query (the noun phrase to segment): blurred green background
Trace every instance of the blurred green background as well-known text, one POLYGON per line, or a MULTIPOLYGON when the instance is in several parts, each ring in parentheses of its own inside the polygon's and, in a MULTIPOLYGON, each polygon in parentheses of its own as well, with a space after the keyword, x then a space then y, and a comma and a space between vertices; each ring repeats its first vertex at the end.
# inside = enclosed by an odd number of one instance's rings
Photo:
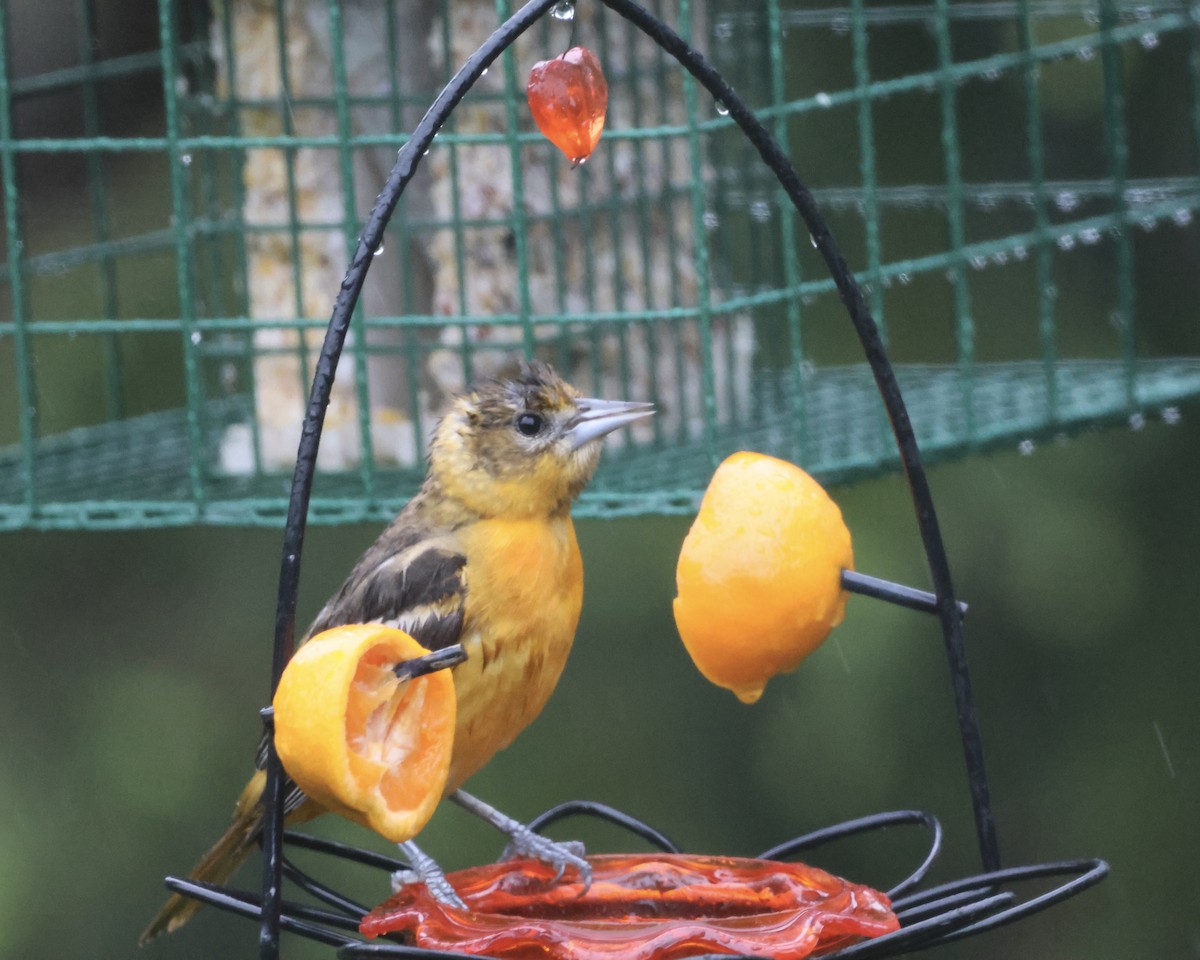
MULTIPOLYGON (((1109 859, 1114 873, 1095 890, 1020 925, 936 952, 943 957, 1200 956, 1200 647, 1197 643, 1200 427, 1187 409, 1148 413, 1144 423, 1005 450, 934 468, 931 477, 959 591, 972 605, 966 631, 993 787, 1002 857, 1010 865, 1089 855, 1109 859)), ((0 956, 134 956, 136 936, 163 897, 162 875, 184 872, 224 826, 259 734, 256 712, 266 701, 280 534, 270 530, 190 529, 110 533, 16 533, 0 537, 0 810, 0 956)), ((801 831, 885 809, 924 808, 944 820, 947 846, 933 879, 948 880, 979 867, 941 637, 931 619, 855 597, 834 637, 793 675, 774 681, 753 708, 704 682, 688 661, 670 618, 674 561, 689 521, 653 518, 579 523, 588 589, 575 651, 556 695, 539 721, 471 783, 473 791, 520 818, 572 797, 602 800, 649 820, 691 850, 751 854, 801 831)), ((1136 235, 1138 309, 1159 349, 1195 350, 1199 252, 1195 227, 1136 235)), ((925 587, 927 582, 906 489, 896 475, 833 490, 854 534, 859 569, 925 587)), ((309 619, 377 531, 370 527, 316 528, 307 537, 300 621, 309 619)), ((256 947, 251 924, 207 910, 187 929, 148 948, 143 957, 250 956, 256 947)), ((86 222, 75 181, 40 176, 31 163, 24 178, 37 242, 53 248, 86 222)), ((856 879, 885 886, 906 873, 921 847, 918 838, 849 844, 813 859, 856 879)), ((917 357, 946 349, 945 292, 917 284, 891 313, 901 351, 917 357)), ((450 868, 496 856, 501 842, 457 809, 440 810, 421 840, 450 868)), ((1061 259, 1059 317, 1083 330, 1096 315, 1111 272, 1102 254, 1061 259)), ((1056 151, 1095 147, 1097 99, 1081 74, 1068 73, 1050 106, 1056 151)), ((177 342, 146 339, 129 390, 147 410, 180 403, 177 342)), ((977 311, 1003 342, 1031 329, 1030 291, 1012 291, 998 270, 973 281, 977 311)), ((66 3, 44 3, 39 17, 14 4, 17 70, 45 69, 66 3)), ((820 182, 842 182, 854 132, 850 121, 795 147, 801 170, 820 182)), ((936 128, 910 123, 890 129, 883 118, 878 136, 904 148, 882 162, 900 180, 936 161, 936 128)), ((131 315, 158 316, 173 299, 173 262, 147 257, 122 297, 131 315)), ((1158 95, 1163 78, 1130 61, 1134 129, 1157 130, 1180 106, 1158 95)), ((58 356, 44 387, 64 423, 96 401, 97 387, 58 356)), ((114 160, 114 202, 134 221, 158 167, 134 155, 114 160)), ((993 114, 973 114, 965 97, 963 127, 982 155, 1017 137, 993 114)), ((123 4, 127 29, 109 42, 140 50, 153 42, 154 3, 123 4)), ((152 85, 127 90, 129 130, 160 125, 161 102, 152 85)), ((384 898, 380 876, 338 866, 321 872, 366 902, 384 898)), ((81 315, 94 290, 45 283, 65 317, 81 315)), ((59 132, 72 124, 49 105, 22 118, 29 131, 59 132)), ((314 831, 385 850, 386 845, 352 825, 324 821, 314 831)), ((585 836, 597 850, 627 841, 605 830, 570 822, 555 834, 585 836)), ((817 84, 845 85, 844 69, 806 48, 817 84)), ((1169 157, 1180 142, 1156 133, 1138 147, 1169 157)), ((288 940, 286 957, 328 957, 328 949, 288 940)), ((900 43, 881 55, 903 74, 906 52, 900 43)))

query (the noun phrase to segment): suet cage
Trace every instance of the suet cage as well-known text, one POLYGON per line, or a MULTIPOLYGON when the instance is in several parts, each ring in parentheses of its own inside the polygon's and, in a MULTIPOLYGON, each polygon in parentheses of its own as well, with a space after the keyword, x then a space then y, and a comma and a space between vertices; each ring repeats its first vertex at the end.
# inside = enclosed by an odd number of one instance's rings
MULTIPOLYGON (((691 511, 715 462, 737 448, 779 453, 832 480, 903 466, 913 484, 952 669, 986 873, 912 895, 940 845, 940 829, 929 815, 903 811, 829 828, 768 852, 778 857, 854 832, 914 822, 930 829, 930 854, 897 889, 906 925, 895 936, 846 948, 840 957, 882 955, 956 940, 1024 916, 1100 880, 1107 866, 1091 859, 999 871, 961 644, 961 622, 912 436, 891 437, 902 387, 925 460, 1156 414, 1171 420, 1200 387, 1200 343, 1162 313, 1186 309, 1166 291, 1145 292, 1194 251, 1200 178, 1200 9, 1182 3, 938 2, 916 5, 681 2, 644 12, 629 0, 511 5, 458 0, 422 3, 234 0, 211 7, 159 0, 156 49, 106 59, 96 45, 96 5, 79 0, 79 64, 44 74, 13 75, 12 10, 1 7, 0 136, 10 314, 0 327, 10 371, 11 441, 0 464, 4 527, 136 527, 188 523, 279 524, 288 515, 278 644, 290 639, 302 523, 389 517, 415 486, 431 421, 446 396, 520 352, 547 357, 587 392, 655 401, 663 415, 615 449, 579 512, 592 515, 691 511), (522 67, 579 35, 602 56, 612 90, 606 139, 589 164, 574 170, 533 132, 522 110, 522 67), (22 183, 59 171, 85 185, 92 237, 61 247, 22 183), (329 399, 316 496, 307 499, 316 439, 299 421, 312 378, 328 389, 330 349, 317 356, 333 296, 349 339, 332 395, 309 407, 308 428, 329 399), (119 130, 121 85, 146 72, 158 77, 163 125, 155 131, 119 130), (82 135, 55 139, 23 134, 26 105, 51 95, 78 105, 82 135), (72 421, 53 402, 64 356, 85 352, 94 401, 72 421), (156 317, 128 308, 148 263, 171 270, 178 297, 156 317), (396 150, 417 178, 395 208, 362 223, 396 150), (135 155, 150 185, 135 216, 110 204, 110 180, 135 155), (510 15, 532 26, 490 69, 451 78, 495 38, 510 15), (56 292, 71 284, 94 291, 94 316, 56 315, 56 292), (864 366, 839 303, 879 324, 864 366), (812 195, 768 156, 767 133, 815 177, 812 195), (1019 902, 1003 885, 1039 876, 1068 880, 1019 902), (146 379, 177 384, 176 404, 148 410, 146 379), (424 110, 448 81, 467 99, 424 110), (830 262, 835 234, 851 267, 830 262), (684 42, 705 52, 729 87, 684 42)), ((172 880, 175 888, 263 919, 266 956, 281 929, 293 929, 359 954, 421 955, 404 945, 357 946, 328 911, 247 897, 172 880)), ((269 829, 266 860, 351 919, 361 909, 283 863, 269 829)), ((611 817, 657 843, 655 830, 586 803, 549 811, 543 821, 578 812, 611 817)), ((388 868, 384 859, 300 837, 291 840, 388 868)))

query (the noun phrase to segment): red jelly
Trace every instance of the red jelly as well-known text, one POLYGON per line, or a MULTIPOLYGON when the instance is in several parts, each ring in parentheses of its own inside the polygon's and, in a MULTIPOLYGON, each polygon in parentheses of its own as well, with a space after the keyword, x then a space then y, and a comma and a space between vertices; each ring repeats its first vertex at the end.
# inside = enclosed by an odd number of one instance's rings
POLYGON ((837 949, 862 938, 880 936, 900 927, 886 895, 802 864, 719 857, 671 855, 629 856, 589 856, 594 871, 592 887, 584 894, 579 881, 554 883, 554 869, 536 861, 516 860, 459 871, 447 877, 469 909, 459 910, 437 903, 422 884, 409 884, 364 918, 359 930, 368 937, 401 932, 420 947, 519 960, 672 960, 708 953, 766 954, 778 960, 792 960, 837 949))
POLYGON ((537 63, 530 71, 527 87, 527 96, 533 118, 542 134, 563 152, 574 165, 584 162, 595 148, 604 127, 608 96, 607 83, 598 58, 588 47, 576 46, 554 59, 537 63))

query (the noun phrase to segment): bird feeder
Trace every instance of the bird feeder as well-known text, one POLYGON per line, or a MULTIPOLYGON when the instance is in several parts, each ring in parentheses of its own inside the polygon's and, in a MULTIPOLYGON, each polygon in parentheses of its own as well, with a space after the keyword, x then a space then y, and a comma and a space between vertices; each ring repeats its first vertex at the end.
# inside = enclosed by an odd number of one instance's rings
MULTIPOLYGON (((329 944, 343 956, 443 958, 454 953, 583 960, 612 956, 657 960, 721 953, 757 953, 791 959, 817 952, 844 960, 901 954, 981 934, 1030 916, 1100 881, 1109 868, 1097 858, 1005 868, 1001 862, 963 638, 963 608, 956 596, 930 490, 902 392, 863 290, 847 266, 828 224, 778 141, 721 75, 671 27, 631 0, 600 0, 680 64, 739 129, 802 219, 847 311, 888 416, 898 456, 916 507, 917 522, 935 590, 930 596, 857 576, 854 588, 921 610, 935 619, 944 640, 967 770, 982 871, 945 884, 921 886, 943 843, 938 820, 917 810, 888 812, 835 825, 782 843, 750 861, 686 856, 657 829, 602 804, 578 802, 552 808, 531 824, 537 830, 567 816, 599 816, 660 847, 662 855, 597 857, 594 890, 583 891, 548 883, 541 865, 516 861, 468 870, 458 877, 469 910, 455 916, 411 890, 371 912, 285 861, 287 847, 306 848, 385 871, 403 869, 403 862, 282 829, 282 769, 273 753, 268 757, 263 893, 256 897, 175 878, 166 881, 173 890, 258 921, 262 957, 276 957, 280 932, 286 930, 329 944), (928 835, 928 849, 902 880, 879 893, 788 860, 801 853, 813 857, 822 845, 850 836, 915 827, 928 835), (284 891, 284 875, 324 906, 295 904, 284 891), (1049 881, 1035 893, 1022 893, 1028 881, 1049 881)), ((531 0, 469 56, 407 139, 365 225, 344 278, 315 369, 291 491, 284 541, 273 664, 276 683, 291 653, 301 554, 318 450, 337 365, 363 286, 396 205, 452 111, 508 46, 560 3, 531 0)))

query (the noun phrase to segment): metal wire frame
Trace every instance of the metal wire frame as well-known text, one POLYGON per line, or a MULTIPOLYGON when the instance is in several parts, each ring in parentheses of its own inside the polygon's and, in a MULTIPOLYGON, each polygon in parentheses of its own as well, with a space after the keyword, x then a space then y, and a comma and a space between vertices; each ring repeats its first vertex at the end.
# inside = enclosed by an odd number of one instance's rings
MULTIPOLYGON (((822 956, 846 960, 893 956, 949 943, 1009 924, 1047 908, 1099 882, 1109 870, 1104 860, 1088 859, 1033 865, 983 873, 918 890, 941 851, 944 832, 938 819, 917 810, 899 810, 863 817, 804 834, 765 850, 757 856, 765 860, 786 860, 836 841, 901 827, 924 827, 928 844, 916 866, 886 891, 902 927, 890 934, 856 943, 822 956), (1047 890, 1021 899, 1010 887, 1024 881, 1059 879, 1047 890)), ((403 957, 418 960, 457 960, 467 955, 421 948, 395 940, 364 941, 355 935, 367 908, 342 896, 285 859, 283 875, 330 910, 288 901, 281 906, 280 928, 338 948, 339 957, 403 957)), ((546 810, 529 824, 536 831, 569 817, 590 817, 613 823, 665 853, 680 853, 679 847, 655 827, 612 807, 589 801, 574 801, 546 810)), ((390 873, 408 866, 404 861, 302 833, 288 832, 285 836, 290 845, 390 873)), ((248 892, 223 890, 206 883, 168 878, 171 889, 248 918, 261 918, 261 898, 248 892)), ((705 960, 723 955, 707 954, 705 960)))
MULTIPOLYGON (((962 609, 954 593, 947 556, 913 428, 879 330, 859 287, 814 199, 779 144, 730 85, 679 34, 632 0, 599 0, 643 32, 673 58, 728 111, 799 212, 847 310, 884 403, 916 511, 917 523, 935 590, 934 610, 941 626, 950 670, 984 874, 944 893, 951 906, 894 934, 839 951, 840 958, 875 956, 896 949, 910 950, 942 938, 990 929, 1044 907, 1101 879, 1108 869, 1102 861, 1081 861, 1002 871, 980 735, 962 634, 962 609), (1016 905, 1012 894, 991 892, 998 881, 1075 872, 1077 879, 1030 901, 1016 905)), ((392 213, 442 124, 490 64, 557 1, 530 0, 475 51, 435 100, 404 146, 365 224, 339 291, 316 367, 297 456, 283 545, 272 662, 272 692, 294 648, 300 564, 318 447, 337 365, 366 276, 392 213)), ((283 852, 283 770, 272 747, 267 756, 262 896, 258 906, 248 895, 229 893, 171 878, 172 888, 260 919, 260 956, 265 960, 278 958, 280 929, 288 929, 334 943, 338 937, 313 923, 310 908, 284 909, 281 886, 286 867, 283 852)), ((802 838, 769 853, 814 845, 834 835, 873 827, 870 817, 865 827, 861 821, 802 838)), ((414 948, 372 946, 356 953, 432 957, 438 954, 414 948)), ((917 917, 933 908, 928 900, 909 904, 917 917)), ((926 869, 940 841, 940 829, 934 831, 935 849, 920 869, 926 869)), ((325 889, 305 880, 310 893, 325 889)), ((696 89, 689 83, 684 95, 694 98, 696 89)))

